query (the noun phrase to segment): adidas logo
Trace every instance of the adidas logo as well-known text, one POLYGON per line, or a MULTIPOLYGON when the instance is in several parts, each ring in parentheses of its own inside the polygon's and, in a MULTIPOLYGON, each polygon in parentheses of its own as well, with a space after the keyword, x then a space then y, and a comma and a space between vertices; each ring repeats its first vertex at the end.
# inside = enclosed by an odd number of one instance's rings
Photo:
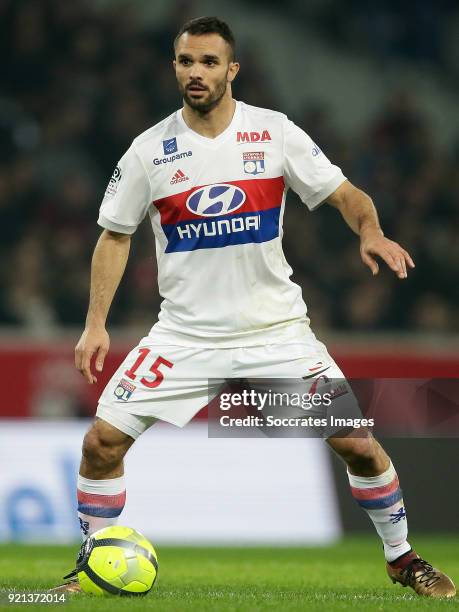
POLYGON ((189 177, 187 176, 179 169, 174 175, 171 180, 170 183, 171 185, 175 184, 189 180, 189 177))

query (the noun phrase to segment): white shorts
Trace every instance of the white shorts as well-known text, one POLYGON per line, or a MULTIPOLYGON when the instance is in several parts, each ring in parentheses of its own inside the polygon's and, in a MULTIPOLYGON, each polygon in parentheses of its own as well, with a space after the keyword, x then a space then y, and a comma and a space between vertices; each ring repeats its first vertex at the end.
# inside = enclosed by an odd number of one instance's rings
POLYGON ((149 337, 145 337, 127 356, 109 382, 100 397, 96 416, 106 421, 135 439, 159 419, 181 427, 185 425, 219 393, 225 380, 232 379, 260 378, 265 379, 314 377, 326 369, 327 378, 343 380, 344 376, 325 348, 311 333, 300 340, 285 344, 273 344, 235 348, 195 348, 157 344, 149 337))

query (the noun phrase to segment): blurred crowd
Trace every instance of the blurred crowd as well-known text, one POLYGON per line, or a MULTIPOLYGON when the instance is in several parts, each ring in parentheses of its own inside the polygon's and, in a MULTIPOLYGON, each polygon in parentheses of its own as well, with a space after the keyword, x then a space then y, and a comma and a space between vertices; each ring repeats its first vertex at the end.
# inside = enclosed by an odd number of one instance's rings
MULTIPOLYGON (((188 3, 174 3, 168 16, 160 25, 146 27, 129 3, 109 5, 102 13, 89 1, 42 0, 38 1, 4 1, 0 1, 0 44, 4 66, 0 99, 0 223, 3 228, 0 246, 0 325, 19 327, 38 334, 49 334, 65 325, 82 326, 86 314, 91 253, 100 231, 96 223, 99 203, 115 165, 134 137, 179 107, 180 102, 171 65, 172 42, 181 23, 194 15, 188 3)), ((457 229, 459 218, 459 148, 447 153, 438 149, 428 121, 418 111, 414 95, 398 90, 382 101, 380 114, 360 137, 352 139, 334 129, 334 123, 325 106, 306 106, 299 117, 293 117, 355 184, 367 191, 376 202, 386 234, 406 246, 418 266, 403 283, 383 268, 375 280, 360 261, 358 241, 333 208, 325 206, 310 215, 294 195, 289 195, 285 220, 284 247, 296 281, 301 284, 314 327, 341 330, 400 330, 448 333, 459 330, 458 308, 459 240, 457 229)), ((151 230, 145 221, 135 235, 130 261, 110 315, 110 325, 148 329, 155 320, 160 301, 156 286, 156 265, 151 230)), ((243 45, 237 52, 243 68, 234 87, 234 96, 251 104, 280 110, 266 64, 243 45)))
MULTIPOLYGON (((459 50, 457 42, 459 35, 459 6, 457 0, 416 0, 416 2, 400 2, 400 0, 339 0, 284 0, 282 4, 283 12, 299 23, 304 23, 313 28, 331 45, 378 60, 382 70, 389 59, 413 62, 427 68, 441 69, 443 77, 453 86, 459 75, 459 50)), ((275 10, 280 4, 275 0, 251 0, 263 8, 271 7, 275 10)))

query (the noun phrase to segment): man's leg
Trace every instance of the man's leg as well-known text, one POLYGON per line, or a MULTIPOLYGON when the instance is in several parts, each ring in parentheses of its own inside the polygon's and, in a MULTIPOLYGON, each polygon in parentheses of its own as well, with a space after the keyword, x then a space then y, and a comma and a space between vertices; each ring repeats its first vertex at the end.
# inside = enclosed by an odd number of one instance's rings
MULTIPOLYGON (((82 456, 77 484, 78 516, 82 535, 84 540, 93 533, 116 522, 123 509, 126 497, 123 460, 126 453, 133 443, 138 434, 131 436, 117 428, 101 418, 96 417, 92 425, 84 437, 82 451, 82 456)), ((76 577, 50 590, 54 593, 78 593, 82 590, 76 577)))
POLYGON ((383 542, 385 558, 390 563, 412 549, 407 541, 407 525, 405 509, 397 475, 390 459, 376 439, 368 432, 364 437, 331 437, 326 441, 340 457, 345 461, 352 494, 360 506, 367 512, 383 542))
POLYGON ((352 494, 361 507, 367 512, 383 542, 389 577, 395 582, 399 582, 405 586, 411 586, 418 594, 435 597, 453 597, 456 591, 453 583, 446 575, 422 559, 411 548, 407 540, 407 522, 403 499, 397 475, 390 459, 378 441, 367 431, 359 430, 346 437, 331 436, 327 440, 328 444, 346 463, 352 494))
POLYGON ((77 483, 78 515, 81 531, 84 539, 96 531, 104 527, 115 524, 124 507, 126 495, 123 460, 127 451, 134 442, 133 438, 102 419, 96 418, 93 424, 84 437, 81 463, 77 483))

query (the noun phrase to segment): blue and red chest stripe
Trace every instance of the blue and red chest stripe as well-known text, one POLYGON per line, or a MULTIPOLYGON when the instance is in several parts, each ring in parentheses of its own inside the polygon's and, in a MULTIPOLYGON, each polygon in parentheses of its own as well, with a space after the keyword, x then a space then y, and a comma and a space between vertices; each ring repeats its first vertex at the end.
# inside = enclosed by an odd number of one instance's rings
POLYGON ((186 191, 159 199, 152 202, 160 214, 160 222, 168 242, 165 253, 190 251, 200 249, 220 248, 233 245, 266 242, 279 236, 279 219, 285 185, 283 177, 262 179, 251 179, 236 181, 226 181, 224 185, 232 185, 244 191, 246 197, 242 206, 225 214, 214 216, 197 215, 187 208, 186 203, 191 194, 206 186, 196 186, 186 191))

